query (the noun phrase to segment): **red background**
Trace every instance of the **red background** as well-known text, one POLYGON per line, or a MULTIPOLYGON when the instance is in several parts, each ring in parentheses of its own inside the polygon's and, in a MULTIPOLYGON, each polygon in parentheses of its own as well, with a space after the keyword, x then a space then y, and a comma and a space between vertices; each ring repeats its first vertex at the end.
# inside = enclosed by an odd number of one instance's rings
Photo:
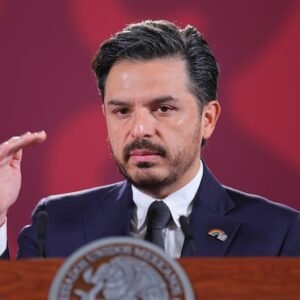
POLYGON ((168 19, 182 26, 191 23, 204 33, 213 49, 221 67, 219 99, 223 107, 223 113, 215 134, 206 147, 204 155, 209 166, 223 183, 250 192, 259 194, 300 209, 300 202, 298 193, 300 181, 300 147, 297 118, 300 107, 298 98, 300 59, 300 2, 296 0, 267 0, 185 1, 95 0, 0 0, 0 100, 0 140, 4 141, 13 135, 20 134, 28 130, 46 130, 49 137, 46 143, 26 150, 23 165, 23 184, 19 200, 9 212, 9 235, 12 252, 16 252, 16 238, 21 226, 29 222, 32 209, 41 197, 55 193, 62 193, 112 182, 121 178, 111 160, 106 141, 106 135, 103 117, 101 113, 101 101, 97 94, 95 80, 90 68, 91 59, 100 42, 129 23, 149 18, 156 19, 168 19))

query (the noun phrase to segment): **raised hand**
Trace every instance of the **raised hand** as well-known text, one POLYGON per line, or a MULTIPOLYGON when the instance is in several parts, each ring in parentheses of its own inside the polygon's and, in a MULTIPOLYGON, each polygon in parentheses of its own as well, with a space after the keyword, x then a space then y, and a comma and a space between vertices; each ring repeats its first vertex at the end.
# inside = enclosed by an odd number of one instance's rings
POLYGON ((18 196, 20 190, 21 184, 21 171, 20 169, 22 157, 22 149, 30 145, 40 143, 46 140, 46 133, 43 131, 32 133, 28 132, 20 136, 13 137, 0 145, 0 225, 2 225, 5 221, 6 216, 8 208, 15 202, 18 196))

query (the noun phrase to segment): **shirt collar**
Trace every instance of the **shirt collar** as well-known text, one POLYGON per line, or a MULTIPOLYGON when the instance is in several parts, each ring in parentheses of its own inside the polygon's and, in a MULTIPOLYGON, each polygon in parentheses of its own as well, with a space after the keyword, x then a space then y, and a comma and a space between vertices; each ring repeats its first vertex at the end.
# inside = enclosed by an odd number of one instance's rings
MULTIPOLYGON (((184 216, 188 217, 192 210, 191 204, 196 194, 202 179, 203 175, 203 164, 200 159, 200 166, 198 171, 192 180, 186 185, 160 201, 164 201, 170 210, 173 220, 177 227, 180 227, 179 218, 180 216, 184 216)), ((156 199, 144 193, 139 190, 133 185, 132 188, 133 200, 136 206, 135 212, 133 216, 134 222, 136 224, 136 228, 139 229, 144 225, 149 207, 156 199)))

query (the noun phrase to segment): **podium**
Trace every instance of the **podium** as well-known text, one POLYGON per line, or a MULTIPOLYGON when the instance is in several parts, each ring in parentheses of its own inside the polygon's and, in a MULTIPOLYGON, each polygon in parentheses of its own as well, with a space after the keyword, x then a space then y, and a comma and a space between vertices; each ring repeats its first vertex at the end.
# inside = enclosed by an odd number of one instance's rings
MULTIPOLYGON (((192 283, 196 295, 196 299, 203 300, 295 300, 300 300, 300 258, 183 258, 178 260, 186 272, 192 283)), ((49 289, 52 281, 56 273, 64 261, 60 259, 27 259, 29 260, 7 261, 0 261, 0 300, 27 299, 34 300, 43 299, 47 299, 49 289)))

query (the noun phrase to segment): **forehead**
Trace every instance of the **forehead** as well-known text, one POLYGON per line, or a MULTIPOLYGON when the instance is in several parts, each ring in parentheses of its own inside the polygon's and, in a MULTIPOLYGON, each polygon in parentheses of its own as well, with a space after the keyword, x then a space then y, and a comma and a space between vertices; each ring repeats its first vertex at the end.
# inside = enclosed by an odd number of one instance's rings
POLYGON ((188 79, 185 62, 178 58, 159 58, 161 59, 156 59, 144 61, 121 60, 113 65, 107 77, 105 91, 105 101, 109 99, 146 99, 155 98, 168 95, 177 98, 184 94, 188 93, 190 94, 188 87, 188 79))

